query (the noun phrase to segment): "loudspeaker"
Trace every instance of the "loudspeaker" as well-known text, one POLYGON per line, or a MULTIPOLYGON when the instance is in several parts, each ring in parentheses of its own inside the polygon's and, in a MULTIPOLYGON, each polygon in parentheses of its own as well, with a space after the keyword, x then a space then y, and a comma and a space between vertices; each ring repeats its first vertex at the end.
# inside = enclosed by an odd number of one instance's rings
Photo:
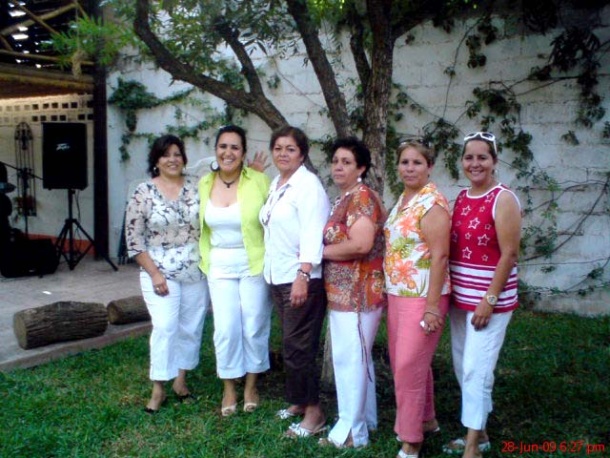
POLYGON ((5 277, 10 278, 23 276, 52 274, 56 271, 59 261, 55 247, 50 239, 39 239, 35 240, 17 239, 4 244, 3 247, 3 252, 0 256, 0 274, 5 277))
POLYGON ((86 123, 42 123, 43 129, 43 187, 47 189, 85 189, 87 185, 87 134, 86 123))

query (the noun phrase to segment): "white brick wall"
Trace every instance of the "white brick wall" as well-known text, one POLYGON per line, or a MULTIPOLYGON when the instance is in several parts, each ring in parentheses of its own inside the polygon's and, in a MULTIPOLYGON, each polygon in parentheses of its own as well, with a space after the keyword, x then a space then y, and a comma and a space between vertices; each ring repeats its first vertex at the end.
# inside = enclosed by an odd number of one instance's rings
MULTIPOLYGON (((571 80, 556 83, 539 90, 532 90, 538 84, 525 80, 532 66, 543 66, 546 62, 554 32, 543 36, 532 36, 515 33, 514 25, 495 18, 501 39, 481 50, 487 57, 487 66, 470 70, 466 65, 468 50, 463 44, 455 63, 456 45, 473 22, 458 23, 451 35, 427 25, 414 29, 415 40, 409 46, 399 39, 395 52, 394 79, 405 87, 409 96, 429 111, 419 115, 406 108, 399 130, 405 133, 416 133, 438 115, 455 124, 465 133, 478 129, 476 122, 465 117, 466 101, 475 99, 471 92, 477 87, 487 87, 488 82, 504 80, 519 96, 522 127, 533 135, 532 149, 538 166, 543 168, 564 187, 573 184, 583 184, 579 190, 565 193, 559 200, 561 214, 558 225, 559 233, 569 233, 599 195, 601 185, 585 184, 591 180, 604 181, 610 167, 610 141, 601 142, 602 122, 610 119, 609 114, 589 131, 574 125, 578 100, 577 84, 571 80), (560 137, 572 129, 581 143, 576 146, 568 145, 560 137), (447 88, 450 80, 444 71, 453 64, 456 72, 447 96, 447 88)), ((610 203, 607 193, 598 204, 596 211, 579 230, 579 235, 571 239, 552 260, 539 259, 521 264, 522 279, 535 287, 564 289, 577 283, 594 268, 601 266, 610 255, 610 203), (556 269, 550 274, 541 271, 550 266, 556 269)), ((277 73, 281 81, 278 89, 266 89, 270 97, 291 123, 303 128, 313 140, 333 133, 330 121, 319 113, 324 107, 324 101, 311 66, 303 66, 303 55, 297 55, 289 61, 267 61, 263 55, 256 64, 264 66, 268 79, 277 73)), ((109 126, 111 213, 111 254, 116 250, 128 184, 144 177, 147 146, 144 141, 134 141, 130 147, 132 160, 121 164, 117 156, 124 122, 115 108, 109 108, 109 126)), ((162 98, 184 88, 178 84, 170 85, 168 76, 150 69, 122 69, 124 79, 140 79, 162 98)), ((166 125, 175 124, 173 106, 139 113, 138 131, 161 134, 166 125)), ((560 296, 561 304, 554 304, 554 300, 542 301, 540 306, 582 312, 610 312, 609 296, 599 293, 605 304, 589 300, 583 309, 579 298, 572 295, 560 296)), ((250 154, 259 149, 266 149, 270 131, 260 120, 250 117, 241 124, 248 130, 250 154)), ((450 199, 454 198, 465 180, 453 182, 443 168, 443 159, 439 158, 433 178, 450 199)), ((610 113, 610 55, 606 54, 600 73, 598 90, 604 98, 603 105, 610 113)), ((501 153, 500 179, 514 188, 525 185, 508 166, 514 155, 506 149, 501 153)), ((187 142, 187 151, 192 164, 212 153, 212 147, 201 140, 187 142)), ((351 56, 344 56, 340 79, 355 77, 351 56)), ((610 36, 610 27, 596 30, 602 41, 610 36)), ((205 115, 195 113, 193 106, 184 108, 195 120, 205 115)), ((604 11, 605 23, 610 23, 610 7, 604 11)), ((526 226, 538 220, 539 214, 525 220, 526 226)), ((322 163, 319 155, 313 147, 314 161, 322 163)), ((538 193, 537 200, 544 199, 547 193, 538 193)), ((110 81, 110 87, 117 81, 115 74, 110 81)), ((393 204, 391 196, 386 196, 387 204, 393 204)), ((610 272, 606 272, 605 279, 610 281, 610 272)), ((345 89, 349 100, 351 90, 345 89)), ((268 174, 275 175, 272 167, 268 174)), ((214 101, 220 108, 224 104, 214 101)))

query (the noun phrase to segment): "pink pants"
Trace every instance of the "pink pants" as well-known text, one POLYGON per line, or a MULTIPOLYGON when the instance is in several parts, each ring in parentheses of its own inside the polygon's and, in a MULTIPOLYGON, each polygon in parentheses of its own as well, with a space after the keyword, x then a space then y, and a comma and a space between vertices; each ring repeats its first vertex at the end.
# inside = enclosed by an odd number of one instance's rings
MULTIPOLYGON (((438 330, 427 335, 419 324, 423 317, 426 305, 426 298, 411 298, 395 296, 388 294, 388 315, 387 320, 389 351, 390 361, 394 380, 397 409, 394 430, 403 442, 418 443, 423 441, 423 422, 435 419, 433 378, 431 364, 442 330, 438 330)), ((439 304, 441 315, 446 316, 449 305, 449 295, 443 295, 439 304)))

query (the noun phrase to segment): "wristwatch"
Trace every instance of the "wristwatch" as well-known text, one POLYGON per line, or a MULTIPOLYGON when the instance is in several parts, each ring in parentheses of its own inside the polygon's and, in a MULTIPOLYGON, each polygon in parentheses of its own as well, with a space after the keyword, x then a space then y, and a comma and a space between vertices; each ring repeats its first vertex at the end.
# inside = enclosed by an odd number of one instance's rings
POLYGON ((497 296, 490 294, 486 294, 484 297, 488 304, 493 307, 497 304, 498 300, 497 296))

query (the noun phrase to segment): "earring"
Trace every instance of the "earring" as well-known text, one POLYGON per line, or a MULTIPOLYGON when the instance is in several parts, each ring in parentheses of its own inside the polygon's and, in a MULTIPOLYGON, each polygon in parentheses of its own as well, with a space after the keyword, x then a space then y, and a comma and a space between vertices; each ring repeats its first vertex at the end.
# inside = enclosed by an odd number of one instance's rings
POLYGON ((159 169, 156 165, 154 168, 153 166, 153 173, 156 175, 160 174, 159 173, 159 169))
POLYGON ((357 181, 359 183, 363 182, 362 181, 362 180, 361 176, 358 176, 357 181))
POLYGON ((210 164, 210 168, 212 172, 217 172, 220 168, 218 162, 215 160, 213 160, 210 164))

